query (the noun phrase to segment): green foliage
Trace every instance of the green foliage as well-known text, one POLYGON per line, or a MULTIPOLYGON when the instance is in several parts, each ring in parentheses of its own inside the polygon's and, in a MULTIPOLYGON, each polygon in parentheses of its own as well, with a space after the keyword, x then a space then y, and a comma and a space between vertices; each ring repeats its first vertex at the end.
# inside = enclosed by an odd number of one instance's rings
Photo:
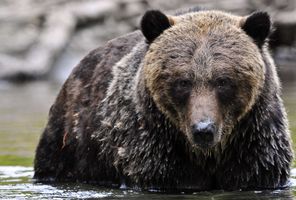
POLYGON ((0 165, 5 166, 32 166, 33 164, 33 157, 26 157, 14 155, 0 155, 0 165))

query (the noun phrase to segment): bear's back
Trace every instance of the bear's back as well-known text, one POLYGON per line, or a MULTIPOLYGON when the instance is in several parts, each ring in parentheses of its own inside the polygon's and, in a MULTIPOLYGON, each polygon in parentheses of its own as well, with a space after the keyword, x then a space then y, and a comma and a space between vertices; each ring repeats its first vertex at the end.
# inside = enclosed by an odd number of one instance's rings
POLYGON ((102 47, 100 47, 92 51, 75 67, 70 76, 66 84, 72 84, 79 80, 81 89, 86 88, 90 88, 88 95, 90 101, 98 103, 105 97, 105 93, 109 84, 112 79, 112 67, 123 57, 130 52, 133 47, 137 44, 139 40, 143 37, 139 31, 136 31, 114 39, 108 42, 102 47))

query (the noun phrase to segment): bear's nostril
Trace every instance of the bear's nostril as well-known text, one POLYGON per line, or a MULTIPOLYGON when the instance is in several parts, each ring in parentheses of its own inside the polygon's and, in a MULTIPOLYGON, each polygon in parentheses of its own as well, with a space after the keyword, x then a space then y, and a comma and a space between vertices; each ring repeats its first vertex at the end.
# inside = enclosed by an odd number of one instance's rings
POLYGON ((207 122, 200 122, 192 126, 192 131, 194 142, 199 143, 197 144, 202 144, 209 143, 213 142, 214 138, 215 131, 215 127, 213 122, 209 122, 209 121, 207 122))

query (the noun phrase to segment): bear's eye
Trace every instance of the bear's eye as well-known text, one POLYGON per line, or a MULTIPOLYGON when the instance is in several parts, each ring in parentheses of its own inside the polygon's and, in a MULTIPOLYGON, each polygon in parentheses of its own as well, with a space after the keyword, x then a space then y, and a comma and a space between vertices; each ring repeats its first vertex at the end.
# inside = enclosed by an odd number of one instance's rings
POLYGON ((225 105, 232 102, 232 100, 236 98, 236 90, 237 92, 236 84, 229 78, 222 77, 224 78, 219 78, 215 80, 214 85, 214 86, 216 89, 217 94, 220 101, 224 103, 222 104, 225 105))
POLYGON ((176 86, 180 88, 187 88, 191 87, 191 81, 187 80, 179 80, 176 82, 176 86))
POLYGON ((190 80, 184 79, 178 79, 180 80, 176 80, 172 85, 172 87, 170 91, 170 94, 173 99, 175 104, 180 106, 182 105, 186 105, 186 103, 190 94, 192 86, 192 82, 190 80))
POLYGON ((179 57, 176 55, 171 55, 169 56, 171 59, 175 59, 179 57))
POLYGON ((227 88, 231 87, 232 83, 231 85, 231 80, 228 78, 220 78, 216 80, 215 86, 219 88, 220 89, 227 88))

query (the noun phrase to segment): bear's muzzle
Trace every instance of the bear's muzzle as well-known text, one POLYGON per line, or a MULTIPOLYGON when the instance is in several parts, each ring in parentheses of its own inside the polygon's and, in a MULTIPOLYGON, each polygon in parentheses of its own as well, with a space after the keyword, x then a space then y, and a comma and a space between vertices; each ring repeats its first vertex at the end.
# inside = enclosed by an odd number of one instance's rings
POLYGON ((193 125, 192 124, 191 131, 193 137, 193 141, 200 147, 203 148, 207 148, 211 147, 215 145, 215 134, 217 134, 217 127, 213 121, 209 119, 207 119, 199 122, 193 125))

